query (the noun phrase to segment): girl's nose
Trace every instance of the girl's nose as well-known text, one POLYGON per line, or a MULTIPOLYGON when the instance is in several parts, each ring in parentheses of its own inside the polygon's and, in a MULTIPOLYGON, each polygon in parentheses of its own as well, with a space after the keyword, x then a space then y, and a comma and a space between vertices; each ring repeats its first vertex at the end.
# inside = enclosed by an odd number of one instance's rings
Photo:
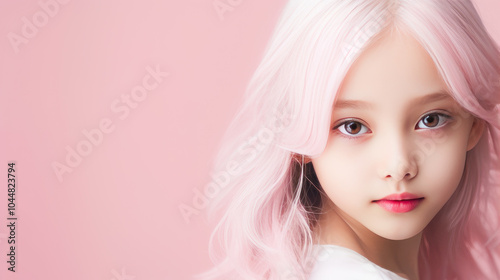
POLYGON ((411 145, 408 140, 403 137, 395 137, 386 143, 381 149, 379 156, 378 172, 380 177, 385 180, 389 179, 394 181, 409 180, 415 177, 418 172, 418 166, 416 158, 411 145))
POLYGON ((383 177, 386 178, 391 178, 396 181, 407 180, 411 179, 415 177, 417 173, 417 169, 415 164, 409 164, 411 163, 401 161, 390 167, 383 173, 383 177))

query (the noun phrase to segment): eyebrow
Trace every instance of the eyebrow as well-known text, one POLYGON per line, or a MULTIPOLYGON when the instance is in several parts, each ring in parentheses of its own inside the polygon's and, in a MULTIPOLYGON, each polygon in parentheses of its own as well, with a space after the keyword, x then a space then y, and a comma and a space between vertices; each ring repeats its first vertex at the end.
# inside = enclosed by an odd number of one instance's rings
MULTIPOLYGON (((427 103, 439 101, 445 99, 452 98, 451 95, 444 90, 437 92, 413 99, 411 102, 412 105, 419 105, 427 103)), ((350 108, 355 109, 369 109, 374 108, 372 104, 368 102, 360 100, 337 100, 334 107, 336 109, 350 108)))

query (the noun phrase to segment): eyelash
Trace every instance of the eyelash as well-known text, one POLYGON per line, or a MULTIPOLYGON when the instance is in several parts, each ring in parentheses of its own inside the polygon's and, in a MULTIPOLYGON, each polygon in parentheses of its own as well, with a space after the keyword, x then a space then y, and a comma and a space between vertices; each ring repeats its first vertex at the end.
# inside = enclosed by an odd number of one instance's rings
MULTIPOLYGON (((427 114, 426 114, 420 118, 415 127, 417 128, 419 124, 423 121, 424 118, 429 116, 432 115, 437 115, 440 119, 436 127, 426 127, 430 130, 433 130, 438 129, 442 127, 448 123, 449 121, 453 119, 450 115, 439 112, 431 112, 427 114)), ((333 129, 334 130, 338 130, 339 128, 340 127, 349 123, 353 123, 354 122, 359 123, 362 127, 366 128, 369 132, 371 132, 369 128, 362 123, 355 119, 347 119, 342 122, 336 125, 333 129)), ((358 134, 346 134, 342 132, 339 131, 340 135, 349 139, 355 139, 361 137, 359 136, 353 136, 358 134)), ((427 128, 420 128, 421 129, 426 129, 427 128)), ((361 134, 362 135, 365 133, 361 134)))

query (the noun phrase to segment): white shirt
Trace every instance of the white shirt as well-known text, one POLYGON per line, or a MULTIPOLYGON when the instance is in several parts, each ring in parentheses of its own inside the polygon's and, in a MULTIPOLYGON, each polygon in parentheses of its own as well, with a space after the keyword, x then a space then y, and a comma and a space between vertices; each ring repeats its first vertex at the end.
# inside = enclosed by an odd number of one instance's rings
POLYGON ((318 251, 317 259, 309 279, 307 280, 381 280, 408 280, 394 273, 375 264, 360 254, 350 249, 340 246, 323 244, 321 245, 314 245, 314 249, 318 251))

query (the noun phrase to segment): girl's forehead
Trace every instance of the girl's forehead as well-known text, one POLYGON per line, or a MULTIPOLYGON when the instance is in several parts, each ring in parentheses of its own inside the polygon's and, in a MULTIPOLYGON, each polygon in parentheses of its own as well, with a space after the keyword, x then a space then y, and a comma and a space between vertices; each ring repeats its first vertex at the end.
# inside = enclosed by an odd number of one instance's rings
POLYGON ((446 84, 442 78, 433 60, 428 53, 417 40, 407 33, 394 32, 386 34, 365 50, 352 65, 346 76, 338 93, 336 105, 346 100, 356 100, 374 104, 390 101, 396 103, 403 103, 424 98, 426 95, 433 94, 449 95, 446 84))

